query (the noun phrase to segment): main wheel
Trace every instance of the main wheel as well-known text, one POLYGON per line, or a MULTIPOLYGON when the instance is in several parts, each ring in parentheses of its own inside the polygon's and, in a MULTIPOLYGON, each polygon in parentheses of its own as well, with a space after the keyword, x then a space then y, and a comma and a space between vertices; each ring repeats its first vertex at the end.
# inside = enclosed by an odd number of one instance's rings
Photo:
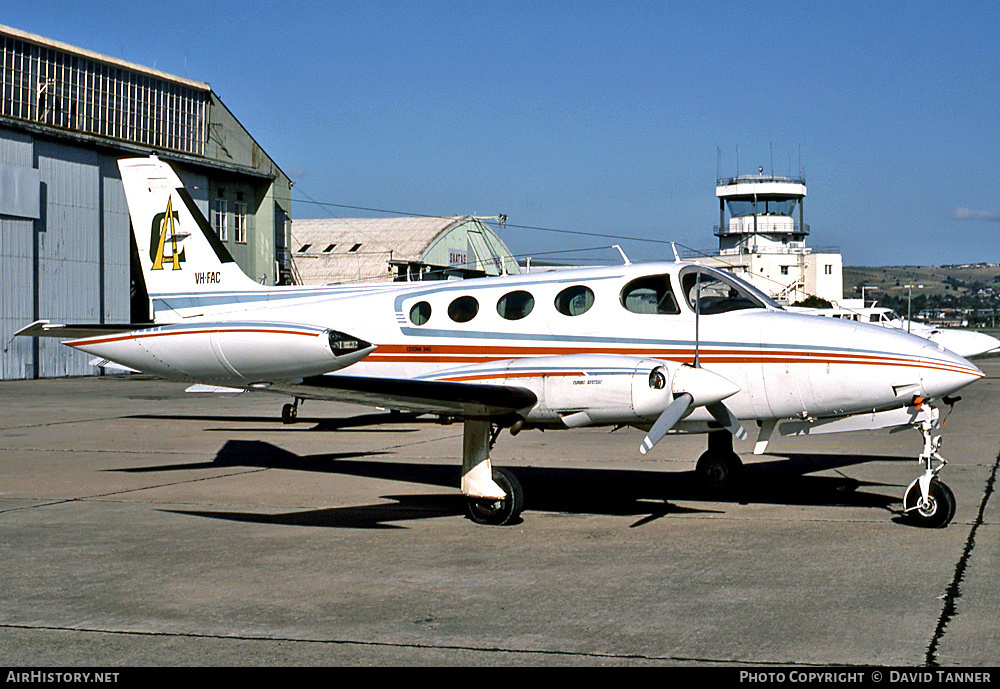
POLYGON ((505 492, 505 498, 501 500, 496 500, 476 498, 467 498, 466 505, 467 516, 476 523, 502 526, 512 524, 518 519, 523 508, 523 493, 521 485, 517 478, 510 472, 504 468, 492 467, 492 479, 505 492))
POLYGON ((722 452, 706 452, 700 458, 696 467, 696 472, 703 486, 713 493, 720 494, 729 493, 735 490, 744 472, 743 464, 738 455, 734 453, 722 452))
POLYGON ((282 408, 281 416, 283 424, 289 424, 294 423, 297 417, 297 407, 289 403, 286 403, 282 408))
POLYGON ((922 505, 922 496, 918 481, 913 482, 907 490, 903 500, 904 518, 913 525, 928 528, 943 528, 952 520, 956 509, 956 500, 952 491, 946 484, 935 478, 930 483, 927 502, 922 505))

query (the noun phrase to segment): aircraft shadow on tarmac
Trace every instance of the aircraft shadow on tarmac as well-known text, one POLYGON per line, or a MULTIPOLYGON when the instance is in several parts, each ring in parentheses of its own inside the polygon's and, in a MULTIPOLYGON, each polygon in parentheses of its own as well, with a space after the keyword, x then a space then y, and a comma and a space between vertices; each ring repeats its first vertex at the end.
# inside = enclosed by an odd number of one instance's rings
MULTIPOLYGON (((532 511, 636 517, 633 527, 676 513, 719 513, 719 503, 868 507, 895 512, 899 499, 862 489, 890 484, 867 483, 844 476, 811 476, 812 471, 831 470, 874 461, 901 461, 912 462, 912 458, 817 454, 788 454, 779 459, 748 464, 741 488, 729 497, 707 492, 700 484, 694 471, 671 472, 634 470, 546 467, 508 467, 521 482, 525 493, 525 511, 532 511), (672 501, 713 503, 716 507, 698 508, 676 505, 672 501)), ((403 528, 393 522, 464 515, 464 499, 457 491, 460 479, 460 467, 438 464, 364 459, 381 453, 341 453, 300 456, 264 441, 230 440, 221 448, 213 462, 144 468, 140 471, 182 470, 215 466, 237 466, 282 469, 366 477, 449 488, 456 492, 382 496, 391 502, 277 514, 194 510, 169 510, 175 513, 245 522, 339 528, 403 528)))
MULTIPOLYGON (((419 430, 415 428, 395 428, 391 426, 400 424, 441 425, 439 417, 412 413, 385 412, 366 414, 341 418, 310 418, 300 417, 291 425, 285 424, 276 416, 250 416, 235 414, 228 415, 216 414, 137 414, 126 417, 132 419, 148 419, 182 421, 213 422, 223 423, 227 422, 261 424, 251 429, 240 425, 241 430, 258 433, 263 432, 285 432, 292 430, 299 432, 328 432, 343 431, 383 433, 413 433, 419 430)), ((216 428, 206 428, 202 430, 232 432, 233 426, 216 428)))

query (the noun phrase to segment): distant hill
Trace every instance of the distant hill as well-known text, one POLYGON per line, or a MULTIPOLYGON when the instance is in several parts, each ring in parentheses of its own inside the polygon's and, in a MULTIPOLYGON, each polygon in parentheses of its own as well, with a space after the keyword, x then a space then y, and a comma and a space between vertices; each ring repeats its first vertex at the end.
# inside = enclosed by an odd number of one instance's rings
POLYGON ((861 298, 860 286, 877 288, 865 290, 866 300, 882 295, 905 299, 909 290, 905 286, 914 284, 913 295, 967 297, 979 296, 985 298, 1000 295, 1000 264, 971 264, 950 266, 929 266, 843 267, 844 298, 861 298), (918 290, 917 285, 923 285, 918 290))

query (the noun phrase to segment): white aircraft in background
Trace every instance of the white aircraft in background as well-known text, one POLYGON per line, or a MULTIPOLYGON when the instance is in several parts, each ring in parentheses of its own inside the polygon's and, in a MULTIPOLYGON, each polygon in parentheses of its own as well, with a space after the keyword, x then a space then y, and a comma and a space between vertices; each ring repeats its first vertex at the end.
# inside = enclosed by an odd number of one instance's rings
POLYGON ((968 330, 937 327, 901 318, 895 311, 888 307, 871 307, 859 308, 807 308, 791 307, 793 311, 834 318, 874 324, 882 327, 899 329, 929 340, 966 358, 978 356, 992 352, 1000 347, 1000 340, 984 333, 968 330))
POLYGON ((523 492, 514 474, 491 464, 489 453, 501 429, 633 426, 648 432, 637 451, 648 453, 670 432, 709 433, 708 449, 698 462, 698 473, 713 486, 724 487, 738 480, 743 465, 732 447, 732 435, 746 436, 741 420, 760 425, 755 452, 762 453, 775 427, 784 435, 912 426, 924 435, 923 473, 908 486, 903 497, 903 515, 914 524, 939 528, 952 520, 955 496, 937 476, 945 462, 939 453, 939 406, 955 402, 951 395, 984 374, 958 355, 898 330, 791 313, 732 275, 687 262, 639 264, 457 281, 321 287, 265 287, 245 276, 219 241, 171 168, 155 156, 118 162, 155 323, 114 326, 57 325, 41 320, 21 330, 23 335, 69 337, 67 345, 130 368, 170 379, 242 391, 264 391, 291 396, 282 418, 293 421, 301 399, 336 400, 454 417, 464 422, 461 488, 470 518, 480 523, 509 524, 523 509, 523 492))

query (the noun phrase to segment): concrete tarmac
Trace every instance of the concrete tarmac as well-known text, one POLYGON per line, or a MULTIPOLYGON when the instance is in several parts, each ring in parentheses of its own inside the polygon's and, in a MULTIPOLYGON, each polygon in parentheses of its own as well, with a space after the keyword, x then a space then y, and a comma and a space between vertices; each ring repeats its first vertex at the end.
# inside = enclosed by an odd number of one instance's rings
POLYGON ((944 478, 959 499, 955 519, 946 529, 917 529, 898 520, 902 492, 919 471, 920 433, 864 432, 772 440, 766 456, 752 456, 753 436, 735 447, 747 464, 747 485, 733 501, 710 498, 695 483, 693 469, 706 437, 669 437, 646 457, 637 452, 643 433, 602 429, 500 435, 493 462, 513 469, 523 484, 527 506, 519 525, 484 527, 465 519, 458 489, 462 427, 331 403, 305 402, 294 426, 280 423, 281 396, 184 394, 184 386, 141 377, 0 382, 0 655, 9 667, 388 665, 435 666, 997 666, 1000 662, 998 501, 994 489, 1000 446, 1000 359, 979 363, 988 376, 966 389, 943 429, 944 478))

